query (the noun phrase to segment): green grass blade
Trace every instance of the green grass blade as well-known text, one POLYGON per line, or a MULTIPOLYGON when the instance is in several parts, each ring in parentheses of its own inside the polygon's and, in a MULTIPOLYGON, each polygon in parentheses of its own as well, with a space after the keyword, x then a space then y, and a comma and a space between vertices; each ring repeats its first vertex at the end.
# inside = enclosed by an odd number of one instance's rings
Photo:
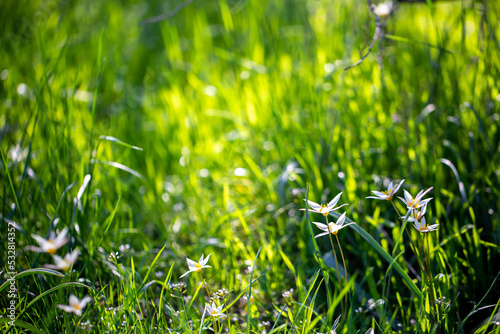
MULTIPOLYGON (((46 274, 53 275, 61 277, 65 276, 61 273, 57 271, 49 269, 43 268, 32 268, 34 269, 29 269, 19 273, 12 278, 17 279, 30 275, 41 274, 46 274)), ((0 286, 0 293, 9 285, 10 281, 8 279, 5 283, 0 286)))
MULTIPOLYGON (((357 223, 349 225, 349 227, 354 230, 362 237, 394 268, 403 279, 404 281, 411 290, 420 300, 423 298, 421 292, 418 287, 414 284, 412 280, 401 267, 380 245, 376 240, 361 227, 357 223)), ((353 221, 346 217, 346 223, 350 223, 353 221)))

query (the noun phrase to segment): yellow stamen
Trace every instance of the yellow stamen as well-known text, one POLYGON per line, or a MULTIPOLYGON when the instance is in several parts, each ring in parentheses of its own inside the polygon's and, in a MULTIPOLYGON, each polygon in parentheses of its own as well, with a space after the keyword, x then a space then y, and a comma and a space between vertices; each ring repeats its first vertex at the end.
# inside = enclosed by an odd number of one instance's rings
POLYGON ((201 266, 199 263, 195 263, 195 267, 197 268, 196 272, 201 272, 202 267, 201 266))

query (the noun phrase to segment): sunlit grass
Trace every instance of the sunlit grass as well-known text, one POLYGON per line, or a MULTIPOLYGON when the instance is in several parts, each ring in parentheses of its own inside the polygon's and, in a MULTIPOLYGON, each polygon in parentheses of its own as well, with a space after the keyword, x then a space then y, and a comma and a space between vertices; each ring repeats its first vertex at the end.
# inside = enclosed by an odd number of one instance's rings
POLYGON ((8 2, 1 15, 0 50, 0 149, 2 156, 0 187, 3 244, 0 327, 13 333, 27 330, 39 333, 80 332, 87 328, 99 333, 203 332, 216 324, 218 332, 311 332, 366 333, 371 327, 376 332, 427 332, 458 333, 499 331, 498 303, 500 171, 499 122, 500 34, 497 2, 399 3, 392 16, 383 20, 384 37, 360 66, 343 71, 360 58, 372 37, 376 24, 365 1, 196 1, 162 22, 140 25, 141 20, 173 10, 178 3, 121 1, 91 2, 8 2), (426 245, 433 282, 427 285, 413 248, 420 243, 420 235, 409 222, 404 233, 397 210, 406 215, 406 205, 395 198, 393 203, 365 198, 374 190, 385 190, 391 181, 403 180, 409 194, 434 186, 426 214, 427 224, 440 224, 426 245), (311 221, 326 223, 321 215, 302 211, 305 197, 322 204, 341 192, 344 206, 330 221, 336 221, 345 210, 348 222, 356 222, 337 235, 346 263, 335 262, 329 238, 313 238, 319 231, 311 221), (50 254, 34 251, 34 234, 47 239, 52 231, 68 228, 70 239, 56 251, 61 258, 76 248, 81 252, 68 273, 44 267, 56 263, 50 254), (8 326, 8 228, 16 224, 16 327, 8 326), (202 278, 196 272, 179 279, 187 271, 186 258, 197 260, 203 254, 212 254, 202 278), (93 297, 78 316, 56 307, 68 304, 70 295, 93 297), (203 280, 224 317, 214 321, 204 311, 209 301, 203 280), (431 294, 440 300, 441 323, 433 323, 431 294))

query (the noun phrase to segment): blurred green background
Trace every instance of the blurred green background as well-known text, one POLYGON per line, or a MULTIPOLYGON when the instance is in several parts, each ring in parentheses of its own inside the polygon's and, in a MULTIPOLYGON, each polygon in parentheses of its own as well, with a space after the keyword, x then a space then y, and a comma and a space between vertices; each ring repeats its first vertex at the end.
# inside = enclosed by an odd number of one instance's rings
MULTIPOLYGON (((239 293, 250 282, 248 267, 262 246, 253 276, 264 274, 253 290, 253 330, 260 332, 268 320, 272 325, 283 302, 282 292, 293 288, 296 301, 304 300, 308 282, 318 269, 302 208, 307 183, 311 200, 325 203, 342 190, 347 215, 365 229, 389 251, 400 226, 389 203, 364 199, 373 190, 380 190, 392 180, 407 179, 403 187, 412 193, 433 186, 427 220, 441 225, 434 236, 434 274, 444 273, 443 295, 454 302, 444 332, 454 332, 476 303, 484 296, 499 271, 500 86, 500 3, 495 1, 440 1, 432 3, 397 3, 391 16, 382 20, 383 34, 363 64, 345 71, 365 53, 375 31, 375 19, 365 1, 292 0, 288 1, 241 0, 193 1, 172 16, 153 24, 141 21, 173 11, 182 1, 3 1, 0 17, 0 148, 4 157, 0 184, 2 235, 7 228, 5 219, 15 220, 19 227, 17 264, 20 271, 51 261, 23 248, 32 244, 31 233, 44 235, 57 215, 60 226, 79 226, 71 245, 83 249, 77 276, 111 287, 106 306, 121 304, 126 298, 108 267, 105 254, 129 247, 121 261, 126 268, 132 257, 142 278, 160 248, 167 245, 156 270, 166 271, 174 264, 174 282, 185 270, 185 256, 197 260, 202 253, 212 253, 210 284, 239 293), (73 213, 73 200, 86 173, 93 177, 84 194, 82 207, 73 213), (108 135, 143 149, 135 150, 99 137, 108 135), (75 181, 78 185, 63 193, 75 181)), ((368 298, 382 298, 387 266, 360 236, 347 229, 340 234, 349 271, 364 294, 352 297, 352 309, 365 306, 368 298)), ((394 330, 410 331, 418 310, 410 292, 397 275, 392 277, 385 310, 394 330)), ((49 332, 62 327, 60 319, 43 320, 63 299, 55 295, 29 311, 26 321, 49 332)), ((383 323, 373 311, 357 315, 352 324, 365 332, 374 322, 383 323)), ((40 285, 23 285, 20 294, 39 293, 56 281, 39 276, 40 285)), ((465 328, 472 328, 491 315, 492 308, 475 314, 465 328)), ((246 306, 233 307, 237 324, 245 328, 246 306)), ((494 305, 499 297, 496 285, 481 305, 494 305)), ((326 309, 323 289, 316 306, 320 316, 326 309)), ((326 331, 329 318, 314 323, 318 330, 326 331)), ((329 241, 318 239, 321 250, 328 253, 329 241)), ((411 251, 402 257, 416 265, 411 251)), ((104 307, 88 315, 95 320, 104 307)))

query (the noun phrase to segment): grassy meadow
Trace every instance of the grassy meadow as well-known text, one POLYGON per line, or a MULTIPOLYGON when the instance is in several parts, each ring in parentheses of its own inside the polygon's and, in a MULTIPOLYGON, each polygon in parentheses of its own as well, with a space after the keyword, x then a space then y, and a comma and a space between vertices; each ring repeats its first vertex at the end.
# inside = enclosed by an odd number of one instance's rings
POLYGON ((145 1, 5 0, 0 15, 0 187, 1 209, 0 328, 6 333, 356 333, 440 333, 500 333, 500 84, 500 2, 461 0, 396 4, 389 17, 376 17, 365 0, 247 0, 145 1), (413 195, 433 187, 421 200, 433 199, 408 215, 403 189, 413 195), (337 210, 321 215, 303 200, 327 204, 342 191, 337 210), (365 198, 399 183, 405 179, 392 201, 365 198), (345 217, 346 228, 316 238, 326 220, 334 226, 345 217), (371 53, 358 66, 344 70, 365 55, 379 21, 380 33, 371 53), (425 211, 425 220, 410 221, 411 214, 425 211), (210 268, 188 267, 187 258, 210 268), (424 222, 438 230, 416 230, 424 222))

